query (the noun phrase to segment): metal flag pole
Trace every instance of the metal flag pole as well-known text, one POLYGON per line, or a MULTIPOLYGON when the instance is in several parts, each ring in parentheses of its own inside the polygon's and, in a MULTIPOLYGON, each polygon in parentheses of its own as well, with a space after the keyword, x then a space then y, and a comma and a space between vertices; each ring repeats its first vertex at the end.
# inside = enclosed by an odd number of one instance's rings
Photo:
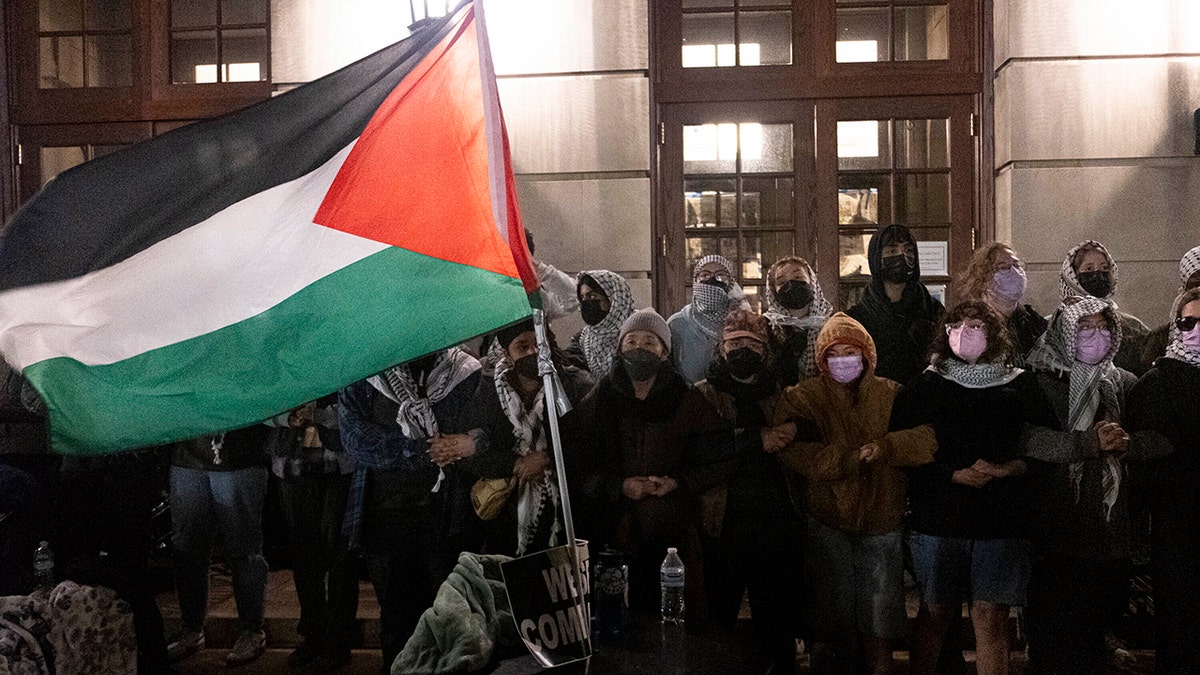
POLYGON ((533 309, 535 334, 538 347, 538 370, 543 379, 543 383, 547 412, 552 412, 546 417, 549 421, 556 473, 560 494, 560 501, 563 513, 565 535, 577 570, 579 562, 577 558, 575 532, 566 475, 558 418, 571 410, 571 405, 563 390, 551 357, 551 350, 545 326, 545 316, 542 309, 533 309))

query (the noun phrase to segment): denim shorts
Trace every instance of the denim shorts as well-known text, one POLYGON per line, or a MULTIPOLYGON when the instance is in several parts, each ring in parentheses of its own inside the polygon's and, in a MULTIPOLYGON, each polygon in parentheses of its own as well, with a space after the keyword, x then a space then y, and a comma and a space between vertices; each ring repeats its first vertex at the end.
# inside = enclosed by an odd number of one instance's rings
POLYGON ((965 539, 934 536, 913 532, 909 538, 914 575, 927 605, 957 606, 964 600, 1022 607, 1025 603, 1031 562, 1031 544, 1024 539, 965 539))
POLYGON ((805 551, 805 580, 808 599, 806 617, 809 627, 820 632, 834 632, 848 630, 894 639, 905 637, 907 623, 904 604, 902 538, 900 529, 877 535, 858 535, 832 528, 809 515, 805 551))

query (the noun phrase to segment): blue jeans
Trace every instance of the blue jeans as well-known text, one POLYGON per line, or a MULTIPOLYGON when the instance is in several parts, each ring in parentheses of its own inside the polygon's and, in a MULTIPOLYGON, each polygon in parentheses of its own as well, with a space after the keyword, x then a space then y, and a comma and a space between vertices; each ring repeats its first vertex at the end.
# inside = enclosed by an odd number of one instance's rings
POLYGON ((258 630, 262 629, 268 567, 263 555, 262 515, 267 485, 267 470, 261 466, 233 471, 206 471, 172 466, 170 475, 175 575, 183 628, 195 631, 202 630, 206 616, 210 559, 216 533, 220 531, 225 557, 232 571, 233 588, 241 630, 258 630))

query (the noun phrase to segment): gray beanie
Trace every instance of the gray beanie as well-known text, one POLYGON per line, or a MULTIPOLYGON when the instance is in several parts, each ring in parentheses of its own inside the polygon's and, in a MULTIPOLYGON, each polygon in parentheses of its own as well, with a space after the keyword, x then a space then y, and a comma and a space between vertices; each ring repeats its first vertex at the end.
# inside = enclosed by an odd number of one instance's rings
POLYGON ((628 332, 635 330, 640 330, 652 333, 660 339, 669 353, 671 349, 671 332, 665 320, 652 308, 644 308, 634 312, 621 325, 618 344, 628 332))

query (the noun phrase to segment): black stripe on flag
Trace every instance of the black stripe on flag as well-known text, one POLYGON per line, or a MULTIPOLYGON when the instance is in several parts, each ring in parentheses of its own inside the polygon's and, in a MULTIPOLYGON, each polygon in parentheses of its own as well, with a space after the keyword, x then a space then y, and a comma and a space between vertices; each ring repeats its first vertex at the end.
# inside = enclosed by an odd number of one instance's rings
POLYGON ((359 136, 385 98, 454 27, 455 11, 407 38, 324 77, 263 102, 217 118, 199 122, 75 167, 54 178, 13 216, 0 237, 0 290, 73 278, 111 266, 206 219, 240 200, 310 173, 359 136))

